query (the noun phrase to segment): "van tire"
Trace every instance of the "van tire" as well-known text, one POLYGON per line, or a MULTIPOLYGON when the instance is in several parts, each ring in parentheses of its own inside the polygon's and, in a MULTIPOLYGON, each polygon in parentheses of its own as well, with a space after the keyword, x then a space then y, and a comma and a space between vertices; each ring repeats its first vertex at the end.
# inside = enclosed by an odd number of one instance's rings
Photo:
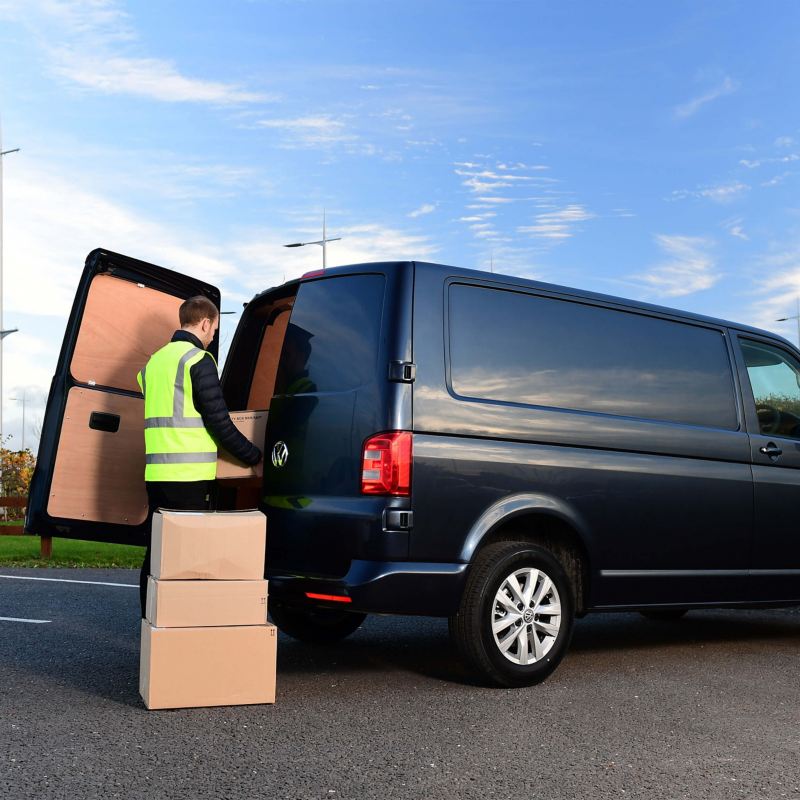
POLYGON ((481 681, 495 686, 514 687, 538 684, 549 676, 560 662, 569 644, 574 622, 575 592, 561 563, 546 548, 524 541, 504 541, 489 544, 480 551, 470 570, 458 613, 449 619, 451 637, 465 662, 481 681), (525 589, 515 603, 512 584, 515 590, 525 589), (559 608, 559 615, 541 613, 559 608), (530 595, 528 606, 522 603, 530 595), (538 658, 533 652, 539 650, 538 658))
POLYGON ((340 641, 355 632, 366 619, 367 614, 325 608, 293 606, 277 604, 270 604, 270 617, 280 631, 299 641, 317 644, 330 644, 340 641))

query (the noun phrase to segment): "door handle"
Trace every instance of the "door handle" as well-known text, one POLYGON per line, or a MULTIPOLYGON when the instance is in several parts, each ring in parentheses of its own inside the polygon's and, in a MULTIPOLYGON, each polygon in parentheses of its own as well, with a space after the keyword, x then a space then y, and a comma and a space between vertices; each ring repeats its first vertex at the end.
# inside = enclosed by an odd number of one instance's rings
POLYGON ((772 442, 769 442, 768 444, 759 448, 759 452, 765 455, 772 459, 775 459, 783 453, 782 448, 776 445, 772 442))

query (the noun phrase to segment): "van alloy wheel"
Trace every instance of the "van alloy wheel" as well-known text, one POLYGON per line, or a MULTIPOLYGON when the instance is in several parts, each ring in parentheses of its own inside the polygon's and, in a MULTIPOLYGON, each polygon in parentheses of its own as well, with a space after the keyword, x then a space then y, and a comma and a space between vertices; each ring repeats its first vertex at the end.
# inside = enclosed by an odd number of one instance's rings
POLYGON ((543 570, 532 568, 518 569, 506 577, 496 593, 491 614, 494 640, 501 653, 512 663, 524 666, 539 661, 549 653, 558 636, 561 624, 561 603, 558 591, 550 577, 543 570))
POLYGON ((575 589, 558 557, 543 545, 529 541, 503 540, 486 544, 476 555, 469 571, 457 613, 450 617, 449 626, 453 641, 470 671, 482 682, 497 686, 527 686, 539 683, 552 673, 564 655, 570 641, 575 613, 575 589))

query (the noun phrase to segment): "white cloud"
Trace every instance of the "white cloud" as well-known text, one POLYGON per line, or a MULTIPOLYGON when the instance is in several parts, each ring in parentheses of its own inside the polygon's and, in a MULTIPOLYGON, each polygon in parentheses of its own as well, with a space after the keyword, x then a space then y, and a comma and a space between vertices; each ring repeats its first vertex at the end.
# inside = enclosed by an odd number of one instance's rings
POLYGON ((498 170, 509 171, 524 170, 541 171, 550 170, 549 166, 540 164, 530 165, 521 162, 517 162, 512 164, 502 163, 498 163, 497 166, 498 170))
POLYGON ((130 23, 130 15, 121 8, 118 0, 27 0, 23 3, 11 1, 7 2, 0 2, 0 17, 13 21, 25 23, 32 27, 37 28, 50 24, 68 36, 103 36, 103 42, 116 43, 134 40, 137 36, 130 23))
POLYGON ((555 242, 564 240, 571 237, 574 233, 574 228, 580 223, 591 219, 596 216, 580 204, 570 204, 560 209, 539 214, 535 216, 535 221, 533 225, 517 227, 518 232, 528 234, 536 238, 548 240, 555 242))
POLYGON ((107 94, 127 94, 167 102, 196 102, 222 105, 261 102, 276 98, 264 94, 244 90, 233 84, 187 77, 181 73, 171 61, 154 58, 140 58, 87 53, 78 48, 62 49, 54 51, 54 72, 86 88, 94 89, 107 94))
POLYGON ((327 146, 339 143, 355 142, 359 137, 347 131, 345 121, 326 115, 319 115, 293 118, 277 119, 262 119, 255 124, 259 127, 280 130, 285 134, 284 146, 289 148, 327 146))
POLYGON ((800 154, 796 153, 791 153, 783 156, 763 158, 755 160, 740 159, 739 164, 749 169, 754 169, 766 164, 782 164, 795 162, 800 160, 800 154))
MULTIPOLYGON (((393 226, 372 223, 366 224, 337 226, 328 230, 342 239, 327 246, 327 261, 329 267, 340 265, 382 261, 429 259, 439 250, 426 236, 409 233, 393 226)), ((287 249, 282 246, 287 240, 286 231, 264 231, 232 244, 230 248, 231 258, 237 263, 248 265, 248 273, 237 276, 240 282, 255 292, 321 267, 321 248, 317 246, 287 249)), ((289 240, 306 240, 319 238, 320 230, 312 226, 304 226, 293 233, 289 240)))
MULTIPOLYGON (((6 386, 28 386, 46 392, 54 371, 63 331, 87 253, 99 246, 204 279, 221 287, 224 307, 233 308, 256 292, 319 267, 322 255, 318 246, 287 250, 282 246, 293 238, 285 229, 238 229, 230 242, 213 234, 178 228, 155 220, 157 210, 152 217, 123 205, 110 193, 106 195, 76 187, 91 183, 91 176, 60 175, 56 166, 42 164, 35 169, 19 163, 5 173, 5 323, 21 330, 6 341, 6 386)), ((375 223, 339 226, 330 233, 343 239, 328 246, 328 265, 402 259, 430 259, 438 250, 428 237, 375 223)), ((315 219, 293 233, 304 240, 320 238, 315 219)), ((223 320, 224 338, 230 338, 230 317, 223 320)))
POLYGON ((471 177, 505 181, 530 181, 535 179, 531 176, 508 174, 501 174, 491 170, 471 171, 455 169, 455 174, 462 176, 471 176, 471 177))
POLYGON ((679 119, 685 119, 691 117, 696 113, 704 106, 717 99, 731 94, 738 90, 739 85, 729 77, 725 77, 721 84, 707 92, 694 98, 689 101, 674 108, 674 116, 679 119))
POLYGON ((510 187, 512 184, 506 181, 499 180, 491 181, 480 180, 478 177, 471 177, 461 183, 474 192, 491 192, 497 189, 502 188, 510 187))
POLYGON ((476 199, 482 203, 493 204, 500 204, 513 203, 515 199, 506 197, 498 196, 480 196, 476 199))
POLYGON ((21 313, 63 316, 68 313, 79 273, 87 253, 99 246, 112 250, 134 253, 138 257, 195 274, 202 274, 213 283, 231 275, 234 270, 223 251, 176 232, 103 196, 78 188, 81 182, 58 175, 54 172, 27 168, 24 173, 17 170, 6 176, 6 213, 5 240, 6 262, 6 309, 21 313), (30 285, 36 285, 37 291, 31 292, 30 285))
MULTIPOLYGON (((541 177, 537 175, 517 174, 521 170, 535 171, 547 169, 544 165, 529 166, 521 162, 511 164, 499 163, 496 169, 481 168, 479 164, 472 162, 455 162, 454 167, 455 174, 465 179, 461 184, 477 194, 487 193, 491 196, 500 188, 511 188, 517 185, 533 182, 542 183, 557 183, 558 179, 541 177)), ((510 202, 510 199, 506 200, 492 201, 488 196, 481 196, 479 200, 489 202, 510 202)))
POLYGON ((731 236, 745 241, 749 241, 749 238, 744 231, 742 224, 742 218, 734 218, 726 221, 723 226, 731 236))
POLYGON ((718 203, 723 204, 733 201, 750 189, 750 186, 739 181, 733 181, 731 182, 714 186, 703 187, 693 190, 677 190, 672 193, 672 199, 677 200, 689 198, 704 199, 708 199, 718 203))
POLYGON ((732 183, 715 186, 699 190, 696 194, 701 197, 708 198, 716 202, 728 202, 749 189, 749 186, 740 182, 734 182, 732 183))
POLYGON ((743 321, 760 328, 772 330, 797 343, 797 320, 793 319, 778 323, 778 319, 796 314, 796 298, 800 296, 800 243, 796 242, 781 244, 779 250, 759 256, 757 260, 758 270, 754 280, 755 290, 745 309, 743 321))
POLYGON ((262 93, 246 90, 232 83, 187 76, 171 61, 144 54, 129 16, 115 0, 67 0, 63 2, 48 0, 29 0, 24 3, 0 5, 0 17, 21 24, 34 31, 40 42, 59 42, 57 46, 43 44, 43 50, 54 74, 83 87, 108 94, 126 94, 167 102, 196 102, 220 105, 263 102, 275 98, 262 93))
POLYGON ((677 297, 708 289, 715 285, 721 276, 717 270, 713 258, 709 252, 714 243, 705 238, 675 235, 657 235, 654 239, 667 256, 667 260, 660 263, 648 272, 634 276, 635 280, 642 284, 658 296, 667 297, 677 297))
POLYGON ((777 175, 770 179, 759 184, 763 187, 770 187, 778 185, 784 181, 788 177, 794 173, 788 172, 784 172, 784 173, 777 175))
POLYGON ((776 139, 774 143, 776 147, 785 148, 794 146, 796 142, 794 138, 790 136, 781 136, 776 139))
POLYGON ((415 218, 432 213, 436 210, 436 204, 427 203, 408 213, 407 216, 411 218, 415 218))

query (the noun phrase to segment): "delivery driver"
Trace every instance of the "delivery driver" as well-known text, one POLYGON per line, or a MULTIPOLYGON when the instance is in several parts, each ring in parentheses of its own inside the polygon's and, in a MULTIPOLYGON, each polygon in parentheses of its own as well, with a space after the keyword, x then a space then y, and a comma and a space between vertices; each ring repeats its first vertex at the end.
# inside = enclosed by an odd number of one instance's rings
MULTIPOLYGON (((241 434, 232 422, 222 394, 215 359, 206 349, 213 340, 219 324, 219 313, 215 305, 204 296, 194 296, 183 302, 179 309, 180 330, 175 332, 170 342, 152 355, 145 367, 137 376, 144 398, 146 467, 145 476, 150 512, 158 508, 186 510, 201 510, 207 508, 210 489, 215 478, 218 445, 246 464, 255 466, 261 459, 261 451, 241 434)), ((140 579, 140 594, 142 618, 145 614, 147 579, 150 571, 150 533, 140 579)))

